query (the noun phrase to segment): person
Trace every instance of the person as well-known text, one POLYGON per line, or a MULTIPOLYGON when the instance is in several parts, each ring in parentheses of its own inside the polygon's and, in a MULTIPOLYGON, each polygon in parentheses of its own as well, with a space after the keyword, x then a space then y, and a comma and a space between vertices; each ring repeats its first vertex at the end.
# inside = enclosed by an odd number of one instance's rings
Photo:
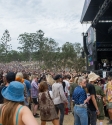
POLYGON ((98 63, 98 70, 102 70, 102 66, 101 63, 98 63))
POLYGON ((107 65, 106 62, 107 61, 104 61, 103 66, 103 70, 106 70, 107 65))
POLYGON ((2 75, 4 74, 0 73, 0 87, 3 83, 3 79, 2 75))
POLYGON ((91 122, 89 123, 92 125, 96 125, 97 119, 97 115, 101 114, 100 113, 97 105, 96 98, 96 93, 94 85, 95 81, 99 78, 99 76, 92 72, 88 75, 89 83, 88 82, 86 86, 87 88, 87 96, 90 96, 90 99, 88 105, 88 109, 89 117, 90 121, 87 123, 91 122))
POLYGON ((112 76, 110 76, 108 82, 106 86, 105 93, 107 97, 107 107, 106 105, 107 108, 110 120, 110 121, 107 123, 112 124, 112 76))
POLYGON ((68 100, 68 108, 67 106, 65 110, 66 112, 67 115, 69 110, 70 112, 70 106, 71 108, 70 104, 70 100, 71 102, 70 97, 70 85, 68 75, 65 75, 63 78, 63 80, 65 83, 66 84, 65 89, 66 96, 68 100))
POLYGON ((88 125, 88 119, 87 108, 87 104, 86 103, 90 100, 87 99, 86 90, 85 92, 84 87, 86 87, 86 79, 82 78, 84 77, 79 77, 78 82, 79 85, 75 88, 73 94, 72 99, 73 99, 75 103, 74 110, 74 118, 75 120, 74 125, 88 125))
POLYGON ((28 100, 28 106, 31 110, 31 103, 30 105, 31 99, 31 84, 29 80, 29 75, 25 73, 23 73, 24 83, 26 84, 27 94, 28 98, 27 96, 28 100))
POLYGON ((4 96, 4 103, 0 108, 0 125, 38 125, 37 121, 36 121, 31 112, 26 106, 23 106, 24 102, 24 85, 17 81, 12 81, 14 82, 10 82, 9 86, 2 89, 2 93, 1 91, 3 98, 4 96))
POLYGON ((99 121, 99 125, 103 125, 103 121, 105 116, 104 111, 104 105, 102 104, 104 104, 103 100, 107 100, 105 99, 105 95, 104 92, 101 86, 99 85, 100 79, 98 80, 96 80, 94 84, 95 89, 96 93, 96 100, 100 113, 97 117, 97 118, 99 121))
POLYGON ((59 125, 63 125, 64 115, 64 103, 66 107, 68 103, 68 102, 64 92, 62 84, 61 85, 62 80, 62 76, 58 74, 58 75, 55 76, 54 79, 56 81, 52 86, 52 95, 53 101, 57 112, 58 114, 60 110, 60 114, 59 125))
POLYGON ((13 72, 9 72, 6 74, 5 72, 3 75, 3 79, 4 83, 3 86, 0 86, 0 104, 3 104, 3 97, 1 93, 1 92, 3 88, 8 86, 10 83, 10 82, 15 81, 15 73, 13 72))
POLYGON ((42 81, 39 86, 39 98, 38 96, 39 102, 40 111, 41 121, 41 125, 45 125, 47 121, 53 121, 51 122, 55 125, 59 125, 59 120, 55 107, 50 95, 49 91, 48 90, 48 85, 46 81, 42 81))
POLYGON ((33 113, 34 117, 39 117, 39 114, 37 113, 38 105, 38 100, 37 102, 38 96, 38 87, 37 80, 38 82, 37 75, 33 75, 33 79, 31 83, 31 96, 33 103, 32 109, 33 107, 32 111, 33 109, 33 113))
POLYGON ((70 94, 72 98, 72 95, 74 91, 74 90, 78 85, 78 77, 75 77, 74 81, 73 82, 70 87, 70 94))
POLYGON ((16 76, 15 81, 17 81, 21 82, 24 86, 24 94, 25 102, 24 102, 27 107, 28 105, 28 101, 27 90, 25 82, 24 84, 23 73, 21 72, 17 72, 16 76))

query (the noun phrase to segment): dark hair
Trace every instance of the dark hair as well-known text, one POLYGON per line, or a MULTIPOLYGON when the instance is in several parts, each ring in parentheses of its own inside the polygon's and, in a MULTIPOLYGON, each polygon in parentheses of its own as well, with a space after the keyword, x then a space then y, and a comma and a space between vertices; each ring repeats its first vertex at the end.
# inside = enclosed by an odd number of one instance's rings
POLYGON ((8 72, 6 76, 6 79, 9 84, 11 82, 16 80, 15 79, 16 76, 14 72, 8 72))
POLYGON ((29 75, 27 73, 23 73, 23 78, 27 80, 29 80, 29 75))
POLYGON ((39 92, 46 92, 44 91, 48 90, 48 85, 46 81, 42 81, 41 83, 40 81, 39 88, 39 92))
POLYGON ((67 79, 68 78, 66 74, 65 76, 64 74, 63 79, 67 79))

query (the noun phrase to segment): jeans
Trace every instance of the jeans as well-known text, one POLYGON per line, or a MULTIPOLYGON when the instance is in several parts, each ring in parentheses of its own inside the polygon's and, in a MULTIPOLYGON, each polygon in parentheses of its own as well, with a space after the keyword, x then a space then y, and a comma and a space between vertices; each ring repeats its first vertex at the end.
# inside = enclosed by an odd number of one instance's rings
POLYGON ((97 115, 96 111, 91 111, 89 108, 88 110, 88 114, 90 123, 88 123, 88 125, 92 124, 90 125, 96 125, 97 119, 97 115))
POLYGON ((88 119, 87 108, 76 106, 74 106, 74 116, 75 120, 74 125, 88 125, 88 119))
POLYGON ((68 108, 70 111, 71 105, 70 107, 71 102, 70 95, 67 96, 68 104, 68 108))
POLYGON ((60 104, 55 105, 55 107, 58 114, 59 112, 60 110, 60 125, 63 125, 64 115, 64 104, 62 103, 60 104))

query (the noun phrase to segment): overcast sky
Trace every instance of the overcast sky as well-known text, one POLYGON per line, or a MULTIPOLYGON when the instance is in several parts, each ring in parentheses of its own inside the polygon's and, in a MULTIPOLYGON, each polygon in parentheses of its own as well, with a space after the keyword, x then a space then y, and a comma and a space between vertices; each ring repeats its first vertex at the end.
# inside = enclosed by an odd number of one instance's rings
POLYGON ((4 1, 6 0, 0 0, 0 38, 1 38, 6 28, 7 29, 8 29, 11 36, 12 41, 11 42, 13 49, 15 49, 16 50, 18 46, 21 46, 17 43, 19 42, 17 39, 19 35, 20 34, 25 32, 32 33, 33 33, 39 30, 40 29, 44 31, 46 37, 56 39, 54 40, 60 44, 60 46, 66 42, 73 42, 71 43, 80 42, 82 45, 82 38, 81 34, 82 32, 87 30, 87 26, 83 25, 83 27, 80 23, 80 20, 84 3, 85 0, 10 0, 4 1))

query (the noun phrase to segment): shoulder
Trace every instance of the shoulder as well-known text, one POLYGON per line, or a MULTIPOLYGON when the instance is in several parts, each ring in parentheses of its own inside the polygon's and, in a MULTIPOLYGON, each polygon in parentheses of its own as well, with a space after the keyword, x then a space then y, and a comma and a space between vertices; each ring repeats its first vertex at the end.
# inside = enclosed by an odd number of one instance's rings
POLYGON ((25 79, 24 81, 26 84, 30 84, 30 81, 29 81, 25 79))
POLYGON ((83 89, 79 86, 77 86, 74 90, 74 92, 78 92, 82 90, 83 89))
POLYGON ((88 82, 86 86, 88 87, 86 88, 95 88, 94 85, 93 85, 89 83, 88 82))
MULTIPOLYGON (((31 113, 30 109, 26 106, 22 106, 20 111, 22 114, 29 113, 27 112, 31 113)), ((18 110, 20 108, 19 106, 18 110)))

